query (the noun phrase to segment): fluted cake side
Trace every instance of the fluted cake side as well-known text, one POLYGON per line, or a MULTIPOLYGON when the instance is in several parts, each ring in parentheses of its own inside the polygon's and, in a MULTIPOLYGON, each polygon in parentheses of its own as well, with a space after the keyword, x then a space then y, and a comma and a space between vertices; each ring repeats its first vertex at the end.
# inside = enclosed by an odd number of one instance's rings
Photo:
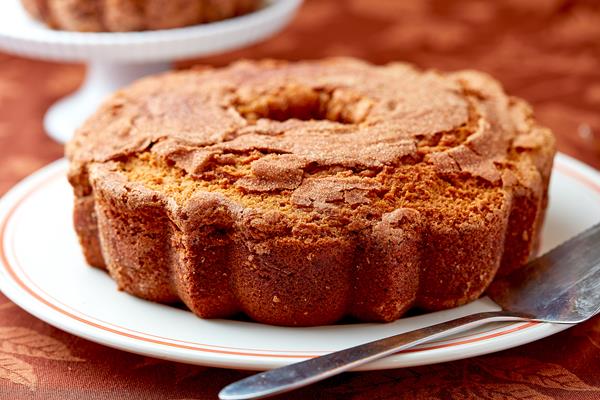
POLYGON ((535 251, 547 202, 547 188, 555 150, 552 132, 536 123, 527 103, 505 95, 498 83, 487 75, 472 71, 445 73, 418 70, 403 63, 375 66, 349 58, 307 62, 241 62, 222 69, 201 69, 147 78, 115 94, 78 132, 66 150, 71 163, 69 178, 75 192, 75 226, 88 263, 108 270, 121 289, 142 298, 167 303, 182 301, 201 318, 230 317, 241 311, 260 322, 283 325, 316 325, 332 323, 349 314, 364 321, 392 321, 415 305, 428 311, 454 307, 480 297, 494 277, 520 267, 535 251))
POLYGON ((118 32, 152 30, 176 28, 221 20, 249 13, 257 9, 261 5, 261 0, 21 0, 26 11, 34 18, 46 24, 51 28, 70 31, 93 32, 118 32))

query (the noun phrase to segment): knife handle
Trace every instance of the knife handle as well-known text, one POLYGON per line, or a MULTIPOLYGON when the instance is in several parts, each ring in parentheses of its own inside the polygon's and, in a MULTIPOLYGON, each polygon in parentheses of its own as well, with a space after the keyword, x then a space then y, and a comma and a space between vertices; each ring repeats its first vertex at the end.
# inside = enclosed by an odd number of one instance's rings
POLYGON ((324 379, 411 347, 469 329, 486 323, 504 321, 526 321, 531 320, 519 314, 502 311, 478 313, 392 336, 289 365, 254 375, 233 383, 225 387, 219 394, 220 400, 241 400, 262 398, 296 389, 324 379))

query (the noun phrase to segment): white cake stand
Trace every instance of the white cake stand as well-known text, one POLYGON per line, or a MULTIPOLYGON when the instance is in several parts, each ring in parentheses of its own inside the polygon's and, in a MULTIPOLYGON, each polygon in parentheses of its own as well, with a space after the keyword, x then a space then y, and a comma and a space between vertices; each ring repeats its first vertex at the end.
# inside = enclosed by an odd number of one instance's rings
POLYGON ((87 63, 88 71, 85 81, 78 91, 52 105, 45 115, 44 126, 50 136, 61 143, 69 140, 74 131, 97 107, 105 97, 116 89, 144 75, 167 70, 171 62, 180 59, 214 54, 246 46, 266 38, 281 30, 293 17, 302 0, 266 0, 263 8, 250 14, 217 22, 175 29, 153 31, 118 33, 87 33, 52 30, 32 19, 23 9, 19 0, 0 0, 0 48, 13 53, 31 57, 62 61, 82 61, 87 63))

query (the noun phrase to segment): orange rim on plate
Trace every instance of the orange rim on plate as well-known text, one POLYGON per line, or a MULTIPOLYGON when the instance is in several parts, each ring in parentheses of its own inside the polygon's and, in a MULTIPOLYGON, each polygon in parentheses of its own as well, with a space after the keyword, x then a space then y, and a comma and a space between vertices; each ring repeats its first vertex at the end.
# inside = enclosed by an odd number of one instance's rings
MULTIPOLYGON (((290 350, 266 350, 274 353, 265 353, 257 352, 262 350, 207 345, 203 343, 180 341, 133 330, 104 321, 100 321, 79 311, 73 309, 69 306, 62 303, 44 291, 31 281, 15 255, 16 262, 10 263, 6 254, 6 228, 18 209, 26 199, 46 185, 65 176, 62 169, 53 175, 38 183, 23 194, 14 202, 0 223, 0 260, 4 265, 11 279, 22 289, 39 302, 61 314, 73 320, 110 333, 139 341, 187 350, 248 357, 303 358, 311 358, 328 352, 324 351, 315 351, 311 354, 306 354, 290 350), (17 271, 29 280, 30 285, 20 278, 17 271), (44 296, 54 301, 52 302, 47 300, 44 296)), ((460 337, 457 341, 446 343, 442 340, 433 343, 441 343, 428 346, 405 350, 399 353, 419 352, 462 345, 491 339, 527 329, 540 324, 535 322, 509 324, 498 332, 492 332, 496 329, 460 337)), ((562 163, 557 163, 555 169, 565 174, 600 194, 600 185, 573 169, 562 163)), ((14 248, 14 239, 11 243, 14 248)))

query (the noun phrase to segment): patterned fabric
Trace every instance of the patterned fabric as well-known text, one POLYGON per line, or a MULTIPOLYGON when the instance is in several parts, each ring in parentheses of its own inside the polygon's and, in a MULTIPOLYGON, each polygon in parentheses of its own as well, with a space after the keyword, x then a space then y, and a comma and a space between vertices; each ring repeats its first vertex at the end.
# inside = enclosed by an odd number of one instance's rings
MULTIPOLYGON (((222 65, 239 58, 273 58, 296 59, 343 55, 358 56, 377 63, 400 60, 445 70, 471 68, 487 71, 502 81, 508 91, 531 101, 541 122, 551 127, 557 133, 559 150, 600 168, 600 4, 596 1, 544 0, 461 1, 429 0, 308 0, 291 26, 275 38, 250 48, 220 56, 181 64, 182 68, 198 62, 222 65)), ((0 295, 0 399, 211 399, 225 384, 246 376, 246 372, 191 366, 143 357, 103 347, 60 331, 32 317, 0 295)), ((281 398, 320 399, 596 399, 600 398, 600 316, 588 322, 548 338, 514 349, 476 358, 432 366, 345 374, 281 398)), ((40 62, 0 54, 0 194, 23 177, 62 154, 62 148, 44 135, 41 122, 44 111, 53 101, 76 88, 84 75, 80 66, 40 62)))

